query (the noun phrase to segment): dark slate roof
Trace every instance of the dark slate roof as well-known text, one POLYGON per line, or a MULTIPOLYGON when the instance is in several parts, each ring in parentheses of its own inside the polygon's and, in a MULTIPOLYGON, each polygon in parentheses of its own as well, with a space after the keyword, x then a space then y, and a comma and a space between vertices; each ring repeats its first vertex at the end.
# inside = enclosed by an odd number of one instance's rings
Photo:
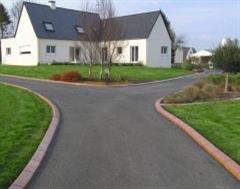
POLYGON ((116 39, 114 40, 127 39, 139 39, 148 38, 158 18, 161 13, 160 11, 154 11, 156 12, 151 12, 138 14, 126 16, 118 17, 109 19, 108 21, 111 22, 117 23, 118 26, 121 27, 121 35, 116 39))
POLYGON ((79 11, 57 7, 54 11, 48 5, 44 5, 26 2, 24 2, 24 4, 26 8, 33 26, 33 27, 38 38, 49 39, 71 40, 75 40, 80 38, 80 37, 76 30, 76 25, 83 27, 87 20, 91 20, 89 19, 95 20, 97 26, 98 22, 99 24, 100 19, 98 14, 79 11), (54 26, 54 30, 56 31, 52 32, 46 31, 44 27, 43 22, 51 22, 54 26))
MULTIPOLYGON (((95 13, 84 12, 75 10, 62 8, 58 7, 53 11, 48 5, 43 5, 34 3, 24 2, 26 8, 33 26, 36 34, 38 38, 49 39, 72 40, 80 39, 79 35, 76 31, 75 25, 83 26, 86 21, 90 19, 95 20, 97 29, 101 21, 99 15, 95 13), (55 31, 51 32, 46 31, 43 25, 43 22, 49 22, 53 23, 55 31)), ((118 17, 107 20, 107 21, 112 22, 116 22, 121 28, 121 34, 117 39, 141 39, 148 38, 161 12, 156 10, 155 12, 151 12, 133 15, 118 17)))

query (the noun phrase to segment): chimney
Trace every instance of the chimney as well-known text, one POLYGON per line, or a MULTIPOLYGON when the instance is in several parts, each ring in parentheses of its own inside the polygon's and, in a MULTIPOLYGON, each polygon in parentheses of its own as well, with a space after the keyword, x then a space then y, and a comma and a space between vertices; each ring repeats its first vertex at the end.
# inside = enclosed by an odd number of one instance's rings
POLYGON ((48 2, 51 9, 54 10, 56 9, 56 4, 55 0, 49 0, 48 2))

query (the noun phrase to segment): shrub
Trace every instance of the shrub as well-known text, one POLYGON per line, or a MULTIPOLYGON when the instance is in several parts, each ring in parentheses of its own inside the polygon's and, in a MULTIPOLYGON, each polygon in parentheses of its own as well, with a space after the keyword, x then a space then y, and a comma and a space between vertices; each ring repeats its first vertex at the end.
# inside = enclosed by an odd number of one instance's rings
POLYGON ((56 81, 60 81, 61 79, 61 75, 59 74, 54 74, 49 78, 52 80, 56 81))
POLYGON ((183 95, 183 93, 176 93, 176 94, 165 97, 163 101, 164 101, 164 103, 174 104, 175 103, 185 103, 185 99, 186 99, 183 95))
POLYGON ((220 90, 221 90, 220 87, 211 83, 209 83, 205 80, 206 81, 201 81, 198 83, 194 85, 186 87, 184 90, 174 94, 174 95, 167 96, 164 100, 164 102, 169 103, 191 103, 197 101, 214 99, 220 97, 221 93, 222 94, 220 90))
POLYGON ((193 70, 202 70, 203 69, 202 65, 197 64, 193 64, 192 65, 191 60, 189 60, 185 61, 182 65, 182 68, 186 70, 192 71, 193 70))
POLYGON ((206 83, 208 81, 204 80, 202 80, 198 82, 194 85, 200 89, 202 89, 202 88, 206 83))
POLYGON ((230 79, 232 90, 236 92, 240 92, 240 74, 235 74, 237 75, 230 75, 230 79))
POLYGON ((202 87, 201 92, 199 95, 199 100, 212 99, 217 98, 219 93, 218 87, 216 85, 209 83, 207 83, 202 87))
POLYGON ((240 72, 239 74, 233 75, 230 76, 230 79, 233 85, 235 85, 240 86, 240 72))
POLYGON ((186 60, 182 65, 182 68, 186 70, 191 70, 189 71, 193 70, 194 66, 191 62, 190 60, 186 60))
POLYGON ((212 56, 212 61, 216 66, 216 67, 221 69, 226 72, 235 73, 240 72, 240 46, 238 40, 228 40, 227 44, 223 46, 219 46, 219 47, 215 49, 214 54, 213 58, 212 56))
POLYGON ((220 74, 211 74, 213 75, 209 75, 207 78, 207 80, 216 85, 219 85, 224 83, 225 82, 225 78, 224 75, 220 74))
POLYGON ((173 63, 172 66, 172 68, 182 68, 183 66, 183 64, 181 63, 173 63))
POLYGON ((61 80, 63 81, 70 82, 78 82, 82 80, 82 78, 80 74, 81 73, 79 73, 75 71, 71 71, 67 72, 63 72, 65 73, 61 76, 61 80))
POLYGON ((184 89, 183 93, 186 95, 184 95, 187 99, 184 101, 191 102, 192 102, 199 99, 200 89, 196 86, 192 85, 194 86, 190 86, 184 89))

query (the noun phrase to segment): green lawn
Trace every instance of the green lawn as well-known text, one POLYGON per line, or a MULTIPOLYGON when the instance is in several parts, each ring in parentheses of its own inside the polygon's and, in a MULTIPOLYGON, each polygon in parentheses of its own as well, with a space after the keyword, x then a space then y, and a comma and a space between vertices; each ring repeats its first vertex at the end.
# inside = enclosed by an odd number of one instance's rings
POLYGON ((37 97, 26 91, 12 87, 7 86, 0 84, 0 189, 4 189, 8 187, 11 183, 20 173, 30 159, 44 135, 50 123, 51 117, 51 110, 47 103, 46 103, 37 97))
MULTIPOLYGON (((112 66, 112 77, 116 79, 120 79, 120 76, 126 78, 130 81, 148 81, 161 80, 171 78, 188 74, 190 74, 190 71, 178 68, 167 69, 161 68, 152 68, 136 66, 112 66)), ((88 67, 84 65, 41 65, 37 67, 30 67, 10 66, 6 66, 0 65, 0 73, 21 76, 41 78, 48 79, 54 74, 61 74, 66 71, 76 71, 80 72, 82 76, 87 77, 88 75, 88 67)), ((94 66, 93 71, 94 77, 97 78, 99 77, 99 72, 100 66, 94 66)))
POLYGON ((190 125, 204 136, 210 141, 231 157, 237 162, 240 163, 240 101, 226 101, 222 102, 210 102, 202 104, 194 105, 170 105, 166 106, 166 109, 174 114, 183 120, 190 125))

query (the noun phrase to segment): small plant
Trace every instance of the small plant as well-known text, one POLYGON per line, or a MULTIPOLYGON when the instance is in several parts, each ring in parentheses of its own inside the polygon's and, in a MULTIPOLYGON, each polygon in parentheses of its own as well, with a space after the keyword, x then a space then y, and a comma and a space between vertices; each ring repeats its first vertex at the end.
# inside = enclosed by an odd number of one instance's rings
POLYGON ((82 80, 82 78, 79 72, 73 71, 68 71, 70 72, 66 72, 61 76, 61 80, 63 81, 70 82, 78 82, 82 80))
POLYGON ((60 81, 61 79, 61 75, 59 74, 54 74, 49 78, 52 80, 56 81, 60 81))

